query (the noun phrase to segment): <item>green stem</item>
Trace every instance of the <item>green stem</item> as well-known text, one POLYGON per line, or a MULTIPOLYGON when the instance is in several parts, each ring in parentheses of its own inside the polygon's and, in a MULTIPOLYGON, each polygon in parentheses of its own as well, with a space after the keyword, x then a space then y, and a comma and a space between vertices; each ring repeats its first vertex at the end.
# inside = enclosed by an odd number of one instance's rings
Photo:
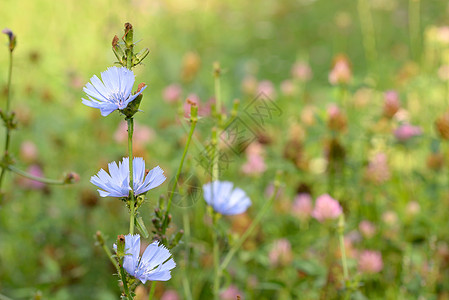
POLYGON ((213 221, 213 252, 214 272, 213 291, 214 299, 216 300, 220 299, 219 298, 220 280, 221 274, 219 258, 219 250, 217 230, 215 230, 216 226, 217 217, 217 213, 213 212, 213 217, 212 215, 213 221))
POLYGON ((47 184, 59 185, 63 185, 66 184, 65 180, 58 180, 41 177, 34 176, 11 165, 10 165, 5 168, 17 174, 32 180, 40 182, 47 184))
POLYGON ((409 18, 409 31, 410 45, 412 57, 416 60, 419 58, 420 38, 420 0, 409 0, 409 14, 408 12, 409 18))
POLYGON ((184 248, 184 252, 185 250, 184 257, 184 268, 182 268, 183 274, 183 279, 182 281, 185 299, 188 300, 192 300, 192 294, 190 288, 189 277, 187 276, 189 265, 189 258, 190 236, 190 229, 189 216, 186 212, 183 215, 184 243, 185 241, 184 248))
MULTIPOLYGON (((12 51, 10 51, 8 75, 7 90, 8 91, 7 98, 6 112, 5 114, 8 118, 9 116, 10 105, 11 99, 11 88, 12 74, 13 58, 12 51)), ((6 157, 9 149, 10 141, 10 128, 7 124, 6 129, 5 145, 4 150, 4 158, 6 157)), ((0 174, 0 192, 2 186, 4 175, 6 171, 7 167, 2 167, 2 170, 0 174)))
POLYGON ((134 228, 135 220, 134 222, 135 214, 135 199, 134 195, 133 174, 133 150, 132 145, 133 129, 134 125, 133 118, 127 118, 128 132, 128 143, 129 165, 129 182, 131 189, 129 193, 130 205, 130 228, 129 230, 131 235, 135 234, 134 233, 134 228))
POLYGON ((348 271, 347 261, 345 249, 344 238, 344 227, 345 225, 344 214, 342 213, 339 218, 338 227, 339 240, 340 244, 341 257, 343 269, 344 281, 348 280, 349 276, 348 271))
POLYGON ((358 0, 358 11, 362 33, 364 49, 365 49, 365 55, 368 63, 371 67, 374 64, 377 56, 374 27, 371 13, 369 3, 367 0, 358 0))
POLYGON ((250 226, 234 245, 225 257, 223 261, 220 266, 219 273, 220 276, 222 272, 227 266, 230 262, 233 256, 245 241, 252 233, 261 220, 263 216, 267 213, 272 203, 275 199, 280 185, 280 179, 279 181, 280 174, 277 174, 275 181, 275 186, 273 194, 271 198, 267 201, 259 212, 250 226))
POLYGON ((118 273, 120 273, 120 268, 117 262, 113 257, 111 252, 108 247, 104 244, 102 244, 102 247, 104 251, 108 257, 111 262, 117 270, 118 273))
POLYGON ((121 263, 119 268, 120 272, 120 276, 122 280, 124 290, 126 297, 127 295, 128 300, 133 300, 133 299, 129 291, 126 279, 126 276, 125 271, 121 263))
POLYGON ((211 142, 212 146, 212 157, 213 161, 212 168, 212 182, 217 181, 219 178, 219 168, 218 164, 219 156, 218 142, 217 133, 217 128, 214 127, 212 130, 212 138, 211 142))
POLYGON ((155 291, 156 281, 152 281, 151 288, 150 286, 149 298, 147 299, 151 300, 153 299, 155 291))
POLYGON ((175 180, 172 187, 167 206, 166 214, 165 214, 163 230, 165 231, 167 225, 169 212, 170 212, 171 205, 175 192, 179 179, 182 169, 188 150, 197 122, 197 118, 192 118, 191 121, 191 125, 190 130, 186 144, 183 153, 175 178, 175 180))

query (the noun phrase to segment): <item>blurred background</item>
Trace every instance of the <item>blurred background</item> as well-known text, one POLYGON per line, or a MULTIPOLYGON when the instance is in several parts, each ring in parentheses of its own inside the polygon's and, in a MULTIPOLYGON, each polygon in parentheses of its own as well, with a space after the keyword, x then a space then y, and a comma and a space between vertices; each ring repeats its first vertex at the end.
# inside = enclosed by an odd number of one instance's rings
MULTIPOLYGON (((381 251, 384 264, 383 272, 364 276, 355 256, 350 266, 363 283, 355 295, 360 299, 448 299, 447 261, 449 256, 447 173, 445 123, 435 128, 434 121, 446 111, 449 98, 449 37, 447 1, 393 0, 301 0, 223 1, 71 0, 51 1, 35 0, 15 1, 5 0, 0 3, 0 28, 9 27, 17 36, 17 47, 14 53, 11 108, 17 113, 20 128, 13 132, 11 148, 20 169, 51 178, 62 178, 65 171, 75 171, 81 176, 76 185, 44 187, 9 173, 4 184, 6 198, 0 207, 0 293, 12 299, 31 299, 39 290, 46 299, 117 299, 119 290, 113 268, 93 238, 99 229, 107 236, 109 246, 127 227, 128 217, 120 200, 99 197, 89 178, 110 162, 127 155, 126 129, 118 112, 103 119, 98 110, 82 105, 83 87, 93 75, 98 75, 116 62, 111 47, 112 37, 123 35, 123 23, 133 24, 137 50, 149 47, 150 53, 144 63, 135 69, 136 83, 143 82, 148 85, 140 108, 143 112, 136 115, 135 154, 144 157, 149 168, 160 165, 168 175, 167 183, 150 192, 142 213, 149 226, 154 205, 160 194, 165 194, 178 165, 187 134, 184 113, 186 97, 198 102, 202 116, 184 171, 204 183, 210 178, 195 161, 210 135, 209 104, 214 95, 213 63, 219 61, 222 68, 222 97, 226 111, 231 112, 234 99, 239 99, 241 112, 261 91, 281 109, 257 135, 258 144, 236 155, 223 172, 224 179, 238 182, 255 202, 247 214, 224 221, 223 233, 240 235, 265 200, 276 171, 283 170, 286 175, 282 194, 256 235, 247 242, 227 275, 225 287, 237 290, 246 299, 297 299, 304 294, 309 299, 323 298, 323 290, 340 288, 326 253, 328 243, 335 246, 332 233, 315 220, 304 220, 291 213, 297 194, 307 192, 313 197, 332 191, 347 213, 347 232, 357 231, 361 221, 368 220, 377 227, 377 234, 371 239, 353 242, 360 248, 381 251), (288 240, 294 263, 273 263, 268 254, 281 237, 288 240), (404 123, 419 126, 416 139, 392 133, 404 123), (401 110, 388 107, 385 91, 394 90, 401 110), (264 162, 247 163, 252 155, 263 157, 264 162), (388 171, 373 168, 386 162, 388 171), (330 169, 336 181, 329 185, 330 169)), ((182 228, 181 216, 188 215, 193 235, 191 257, 193 292, 195 299, 210 299, 210 230, 204 226, 205 205, 199 195, 188 205, 179 205, 173 210, 174 228, 182 228)), ((3 35, 0 52, 0 101, 5 106, 8 63, 7 37, 3 35)), ((181 273, 177 267, 170 282, 158 284, 157 297, 174 290, 182 300, 181 273)), ((174 249, 174 258, 181 260, 182 249, 174 249)), ((327 299, 338 298, 338 293, 328 292, 327 299)))

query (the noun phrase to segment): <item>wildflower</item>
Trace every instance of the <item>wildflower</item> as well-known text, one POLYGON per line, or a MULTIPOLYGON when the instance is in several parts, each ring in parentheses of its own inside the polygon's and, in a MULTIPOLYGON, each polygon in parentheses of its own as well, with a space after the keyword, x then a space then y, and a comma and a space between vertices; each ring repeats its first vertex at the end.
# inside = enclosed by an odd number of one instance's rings
POLYGON ((435 125, 437 132, 441 138, 445 140, 449 140, 449 112, 445 112, 444 114, 435 121, 435 125))
POLYGON ((377 251, 365 250, 359 255, 358 262, 358 267, 361 272, 371 274, 380 272, 383 268, 383 264, 382 257, 381 253, 377 251))
POLYGON ((280 88, 283 95, 288 97, 294 95, 296 91, 296 87, 293 82, 294 81, 289 80, 285 80, 281 82, 281 84, 280 88))
POLYGON ((385 92, 384 96, 383 115, 388 118, 391 118, 399 111, 400 107, 400 102, 398 94, 396 91, 391 90, 386 92, 385 92))
POLYGON ((86 93, 89 99, 90 100, 83 99, 82 103, 90 107, 96 108, 100 109, 102 116, 106 116, 116 110, 122 110, 126 108, 128 104, 139 96, 146 87, 145 85, 133 95, 132 92, 132 88, 135 80, 133 72, 124 67, 119 68, 117 67, 111 67, 101 73, 102 82, 95 74, 90 80, 83 89, 86 93))
POLYGON ((217 212, 224 215, 232 215, 239 214, 245 212, 250 205, 251 205, 251 201, 244 191, 239 188, 233 189, 233 183, 226 181, 214 181, 214 182, 203 185, 204 198, 208 205, 212 206, 213 209, 217 212))
POLYGON ((313 210, 312 199, 309 193, 301 193, 296 196, 292 207, 292 211, 299 219, 303 220, 309 218, 313 210))
POLYGON ((347 84, 351 81, 352 77, 352 73, 349 61, 346 56, 342 55, 338 55, 334 60, 333 67, 328 77, 329 81, 332 85, 347 84))
POLYGON ((293 77, 294 78, 302 82, 304 82, 309 81, 312 77, 313 76, 312 71, 309 65, 305 62, 298 61, 300 62, 297 62, 292 66, 291 73, 293 77))
POLYGON ((260 82, 259 83, 257 89, 257 95, 262 94, 266 97, 270 99, 270 100, 274 100, 276 97, 276 91, 274 86, 272 82, 268 80, 264 80, 260 82))
POLYGON ((25 162, 33 162, 37 160, 38 156, 38 150, 36 145, 31 141, 24 141, 20 146, 20 158, 25 162))
POLYGON ((255 143, 251 143, 246 150, 247 162, 243 165, 242 166, 242 172, 249 175, 257 175, 262 173, 266 170, 266 166, 265 161, 263 155, 264 155, 264 151, 263 147, 260 143, 256 142, 255 143))
POLYGON ((359 223, 359 229, 363 236, 367 238, 370 238, 374 236, 376 232, 376 228, 374 224, 366 220, 364 220, 359 223))
POLYGON ((365 173, 366 174, 366 178, 372 182, 377 184, 381 184, 387 181, 390 177, 390 171, 389 169, 387 157, 385 153, 378 153, 370 160, 365 173))
POLYGON ((229 300, 240 299, 242 294, 242 293, 237 287, 237 286, 231 284, 227 289, 223 290, 220 294, 220 298, 223 300, 229 300))
POLYGON ((327 125, 329 129, 341 132, 345 130, 347 125, 347 119, 345 115, 336 104, 332 104, 328 106, 327 112, 328 116, 328 120, 327 125))
POLYGON ((342 213, 342 208, 338 202, 338 201, 334 199, 330 196, 328 194, 324 194, 324 195, 319 196, 316 201, 314 211, 313 209, 312 216, 315 218, 320 222, 322 222, 328 219, 335 219, 341 215, 342 213))
MULTIPOLYGON (((125 236, 125 255, 123 261, 123 268, 132 276, 140 280, 144 285, 147 280, 152 281, 168 281, 171 277, 170 270, 176 266, 175 261, 171 258, 171 254, 167 248, 156 241, 148 246, 141 257, 139 256, 140 250, 140 234, 133 235, 129 234, 125 236)), ((114 249, 117 249, 117 245, 114 243, 114 249)))
POLYGON ((182 90, 180 86, 176 84, 172 84, 168 86, 163 90, 163 98, 166 102, 171 103, 177 102, 180 98, 181 96, 182 90))
POLYGON ((4 28, 2 31, 2 33, 6 34, 8 37, 9 41, 9 45, 8 45, 11 52, 13 51, 16 46, 16 35, 8 28, 4 28))
POLYGON ((289 264, 290 264, 293 259, 293 256, 290 243, 287 239, 283 238, 282 239, 276 240, 273 245, 269 253, 269 260, 271 265, 274 266, 285 266, 289 264))
POLYGON ((396 138, 399 142, 405 142, 410 139, 416 136, 421 136, 422 132, 421 128, 417 126, 413 126, 409 124, 404 124, 400 126, 394 131, 394 134, 396 138))
MULTIPOLYGON (((129 185, 129 158, 125 157, 121 163, 120 161, 118 166, 116 162, 109 163, 108 167, 109 169, 110 175, 102 169, 98 173, 97 175, 92 176, 90 182, 103 190, 97 189, 101 197, 105 197, 109 196, 114 197, 127 197, 131 189, 129 185)), ((133 191, 136 196, 144 193, 158 186, 164 182, 166 178, 163 174, 164 171, 158 166, 150 170, 145 176, 145 161, 139 157, 135 157, 133 160, 133 191)))

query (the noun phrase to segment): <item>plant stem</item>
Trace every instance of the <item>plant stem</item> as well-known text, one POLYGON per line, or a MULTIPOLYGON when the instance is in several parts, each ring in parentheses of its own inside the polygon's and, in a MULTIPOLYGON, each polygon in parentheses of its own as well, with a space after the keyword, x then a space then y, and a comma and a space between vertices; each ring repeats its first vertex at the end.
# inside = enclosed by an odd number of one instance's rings
POLYGON ((365 55, 369 66, 373 66, 377 57, 374 26, 370 9, 370 3, 366 0, 358 0, 358 11, 360 22, 363 39, 363 43, 365 51, 365 55))
POLYGON ((132 296, 130 294, 127 283, 126 279, 126 275, 122 264, 120 264, 120 269, 119 267, 120 272, 120 276, 122 281, 125 294, 127 296, 128 300, 133 300, 132 296))
POLYGON ((347 263, 344 240, 344 227, 345 225, 344 214, 342 213, 339 218, 338 227, 339 240, 340 244, 341 257, 343 269, 344 280, 346 281, 349 277, 347 263))
POLYGON ((183 153, 175 178, 169 197, 165 216, 164 221, 163 231, 165 234, 166 227, 168 224, 168 217, 171 206, 171 205, 175 192, 179 179, 182 169, 188 150, 191 141, 197 122, 197 118, 196 116, 191 118, 191 125, 188 137, 183 153))
POLYGON ((153 299, 155 291, 156 281, 152 281, 151 288, 150 286, 149 298, 147 299, 151 300, 153 299))
POLYGON ((134 194, 133 175, 133 150, 132 146, 133 128, 134 125, 133 118, 127 118, 128 132, 128 143, 129 165, 129 184, 131 188, 130 193, 129 191, 130 207, 130 228, 129 230, 131 235, 135 234, 134 233, 134 226, 135 220, 134 222, 135 214, 135 198, 134 194))
POLYGON ((66 184, 65 180, 58 180, 41 177, 34 176, 11 165, 7 166, 6 168, 9 170, 17 174, 32 180, 40 182, 47 184, 58 185, 62 185, 66 184))
MULTIPOLYGON (((7 89, 8 92, 7 95, 6 116, 9 117, 10 104, 11 100, 11 88, 12 74, 13 58, 12 51, 10 51, 9 62, 8 76, 7 89)), ((4 154, 4 158, 7 156, 9 148, 10 142, 10 128, 9 126, 5 124, 6 134, 5 141, 4 154)), ((4 175, 7 169, 4 165, 0 174, 0 192, 2 186, 4 175)))
POLYGON ((214 272, 213 291, 214 299, 217 300, 219 299, 219 295, 220 283, 221 272, 219 262, 219 256, 218 239, 217 230, 215 230, 216 226, 217 218, 217 213, 213 212, 213 229, 214 227, 213 234, 213 252, 214 272))
POLYGON ((251 225, 233 246, 224 259, 220 266, 219 274, 220 276, 222 272, 227 266, 230 262, 233 256, 245 241, 251 234, 269 209, 272 203, 275 199, 280 186, 280 173, 278 173, 275 180, 274 186, 274 190, 273 194, 269 200, 264 205, 255 218, 251 225))
POLYGON ((183 274, 183 279, 182 279, 184 294, 186 300, 192 300, 192 294, 190 288, 189 280, 187 275, 188 271, 189 263, 190 232, 189 215, 186 213, 184 213, 183 216, 184 241, 184 252, 185 250, 184 257, 184 267, 182 268, 183 274))
POLYGON ((420 36, 420 0, 409 0, 409 10, 408 14, 409 18, 409 29, 410 47, 412 56, 415 60, 419 60, 420 36))

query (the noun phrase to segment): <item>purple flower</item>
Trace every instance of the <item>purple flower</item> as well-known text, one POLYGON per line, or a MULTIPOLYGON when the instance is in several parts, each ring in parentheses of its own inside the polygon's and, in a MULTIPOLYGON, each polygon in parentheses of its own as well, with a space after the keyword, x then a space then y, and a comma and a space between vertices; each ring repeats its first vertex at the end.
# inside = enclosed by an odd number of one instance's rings
MULTIPOLYGON (((125 236, 125 254, 123 262, 123 268, 132 276, 140 280, 144 284, 148 281, 166 281, 171 278, 171 274, 170 270, 174 268, 177 265, 171 257, 171 252, 157 241, 156 241, 148 246, 141 257, 139 256, 140 250, 140 234, 133 235, 129 234, 125 236)), ((114 249, 118 248, 114 243, 114 249)))
POLYGON ((422 132, 421 128, 417 126, 413 126, 409 124, 404 124, 400 126, 394 131, 394 134, 396 138, 399 142, 404 142, 416 136, 421 136, 422 132))
POLYGON ((102 81, 95 75, 90 79, 91 83, 87 83, 83 89, 86 93, 89 99, 90 100, 83 99, 82 103, 90 107, 96 108, 100 109, 102 116, 106 116, 116 110, 121 110, 126 108, 130 102, 134 100, 147 87, 145 86, 133 95, 132 90, 135 79, 134 73, 126 68, 111 67, 101 73, 101 77, 102 81))
MULTIPOLYGON (((108 166, 110 174, 102 169, 96 175, 92 176, 90 182, 99 187, 98 191, 101 197, 105 197, 109 196, 114 197, 127 197, 131 189, 129 185, 129 158, 123 158, 123 161, 118 164, 115 162, 111 162, 108 166)), ((145 175, 145 161, 139 157, 135 157, 133 160, 133 191, 136 196, 144 193, 162 184, 167 179, 163 174, 164 171, 158 166, 149 171, 147 175, 145 175)))
POLYGON ((212 206, 215 211, 223 215, 231 215, 240 214, 246 211, 249 206, 251 205, 251 201, 244 191, 239 188, 233 188, 233 183, 225 181, 214 181, 214 182, 203 185, 203 194, 204 198, 208 205, 212 206))

